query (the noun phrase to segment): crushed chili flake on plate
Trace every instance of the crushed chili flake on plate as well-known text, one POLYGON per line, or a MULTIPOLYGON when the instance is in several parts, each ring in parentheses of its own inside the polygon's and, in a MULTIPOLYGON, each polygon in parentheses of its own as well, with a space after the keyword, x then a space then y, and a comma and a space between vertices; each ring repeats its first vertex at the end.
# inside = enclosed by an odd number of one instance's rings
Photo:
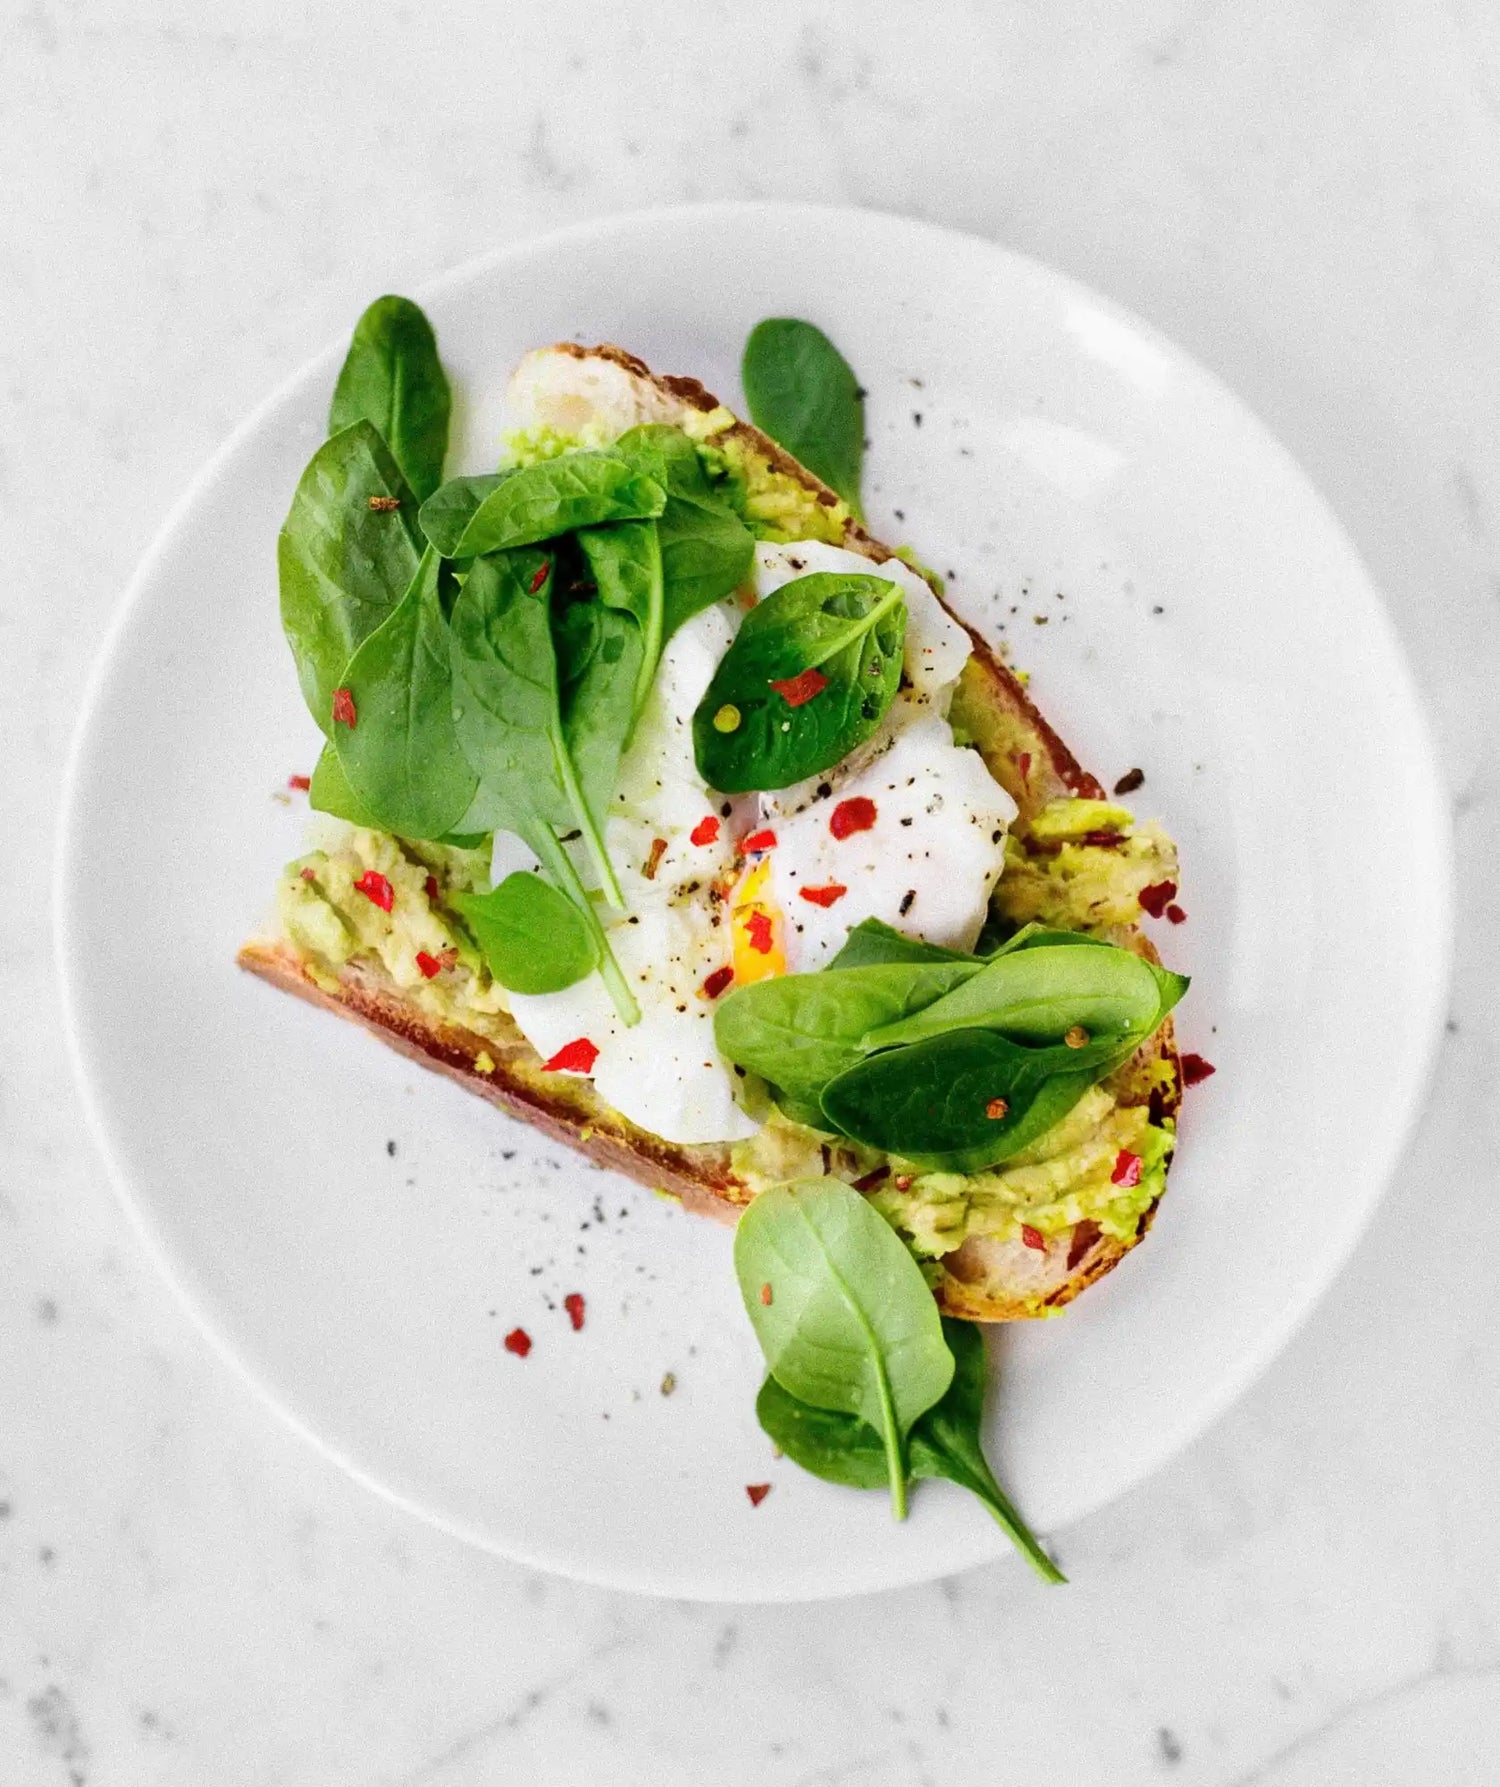
POLYGON ((1143 910, 1153 917, 1160 918, 1179 891, 1175 882, 1168 880, 1142 888, 1138 896, 1139 903, 1143 910))
POLYGON ((1121 1149, 1118 1153, 1111 1174, 1111 1182, 1116 1185, 1128 1188, 1138 1185, 1141 1179, 1143 1163, 1141 1157, 1128 1150, 1121 1149))
POLYGON ((599 1053, 598 1047, 587 1037, 579 1037, 566 1044, 550 1058, 543 1063, 544 1070, 554 1072, 567 1071, 587 1074, 592 1071, 599 1053))
POLYGON ((835 839, 842 840, 873 827, 877 819, 877 809, 874 801, 864 796, 857 796, 838 802, 830 818, 829 829, 835 839))
POLYGON ((580 1331, 584 1327, 585 1307, 585 1299, 581 1293, 574 1292, 566 1295, 563 1300, 564 1306, 574 1332, 580 1331))
POLYGON ((772 1486, 768 1483, 745 1485, 746 1493, 752 1505, 758 1507, 770 1492, 772 1486))
POLYGON ((790 707, 797 708, 809 702, 822 692, 828 685, 828 678, 816 668, 808 668, 793 678, 770 682, 769 686, 784 698, 790 707))
POLYGON ((291 789, 305 792, 310 790, 311 780, 310 776, 303 774, 291 774, 287 780, 287 786, 291 789))
POLYGON ((1185 922, 1187 915, 1184 909, 1176 903, 1172 903, 1167 906, 1165 915, 1169 921, 1175 925, 1185 922))
POLYGON ((384 912, 391 913, 394 902, 394 890, 389 880, 377 871, 369 869, 354 883, 354 887, 384 912))
POLYGON ((701 847, 710 845, 717 841, 720 829, 720 819, 713 814, 702 819, 689 834, 691 844, 701 847))
POLYGON ((527 1331, 520 1327, 516 1327, 505 1336, 503 1344, 506 1350, 520 1358, 524 1358, 529 1354, 533 1343, 527 1331))
POLYGON ((1201 1083, 1216 1072, 1216 1067, 1198 1053, 1185 1053, 1180 1058, 1183 1082, 1186 1087, 1191 1087, 1201 1083))
POLYGON ((826 909, 834 904, 849 891, 844 884, 831 883, 821 887, 801 887, 798 891, 801 899, 826 909))

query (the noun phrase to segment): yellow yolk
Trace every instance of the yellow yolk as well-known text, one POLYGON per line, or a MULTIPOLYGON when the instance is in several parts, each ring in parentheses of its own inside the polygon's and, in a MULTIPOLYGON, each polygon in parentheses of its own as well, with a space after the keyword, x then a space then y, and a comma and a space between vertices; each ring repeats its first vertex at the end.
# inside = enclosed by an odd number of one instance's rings
POLYGON ((736 985, 742 986, 786 973, 786 961, 783 944, 783 918, 770 894, 769 885, 771 864, 769 857, 763 857, 744 874, 735 892, 731 910, 732 958, 736 985))

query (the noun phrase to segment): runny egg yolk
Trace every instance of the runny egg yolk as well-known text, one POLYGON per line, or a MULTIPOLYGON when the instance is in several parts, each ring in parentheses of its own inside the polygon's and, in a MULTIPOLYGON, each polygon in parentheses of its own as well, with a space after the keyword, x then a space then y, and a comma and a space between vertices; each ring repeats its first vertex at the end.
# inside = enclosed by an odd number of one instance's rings
POLYGON ((734 893, 731 906, 732 958, 736 985, 741 986, 785 974, 787 966, 783 943, 784 919, 770 892, 770 857, 762 857, 742 877, 734 893))

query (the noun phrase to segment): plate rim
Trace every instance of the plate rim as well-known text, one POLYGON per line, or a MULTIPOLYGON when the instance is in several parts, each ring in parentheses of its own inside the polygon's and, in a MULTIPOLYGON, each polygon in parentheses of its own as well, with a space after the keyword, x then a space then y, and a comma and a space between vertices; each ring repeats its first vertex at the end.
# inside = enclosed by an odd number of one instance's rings
MULTIPOLYGON (((1417 819, 1433 897, 1426 912, 1434 970, 1417 1029, 1422 1037, 1376 1173, 1331 1238, 1320 1273, 1303 1285, 1223 1374, 1215 1392, 1181 1422, 1164 1424, 1145 1470, 1063 1524, 1063 1532, 1146 1483, 1218 1423, 1287 1346, 1344 1270, 1391 1184, 1430 1098, 1451 990, 1456 936, 1454 829, 1446 781, 1427 702, 1380 586, 1335 510, 1301 463, 1251 404, 1210 366, 1136 311, 1048 262, 980 233, 875 207, 755 198, 667 204, 604 213, 490 248, 417 283, 414 296, 425 303, 515 261, 618 233, 756 214, 800 222, 888 224, 971 254, 976 247, 1105 312, 1204 382, 1252 423, 1262 443, 1300 483, 1326 529, 1360 574, 1371 625, 1381 632, 1414 725, 1405 747, 1428 798, 1417 819)), ((502 1544, 489 1532, 383 1480, 304 1420, 233 1342, 177 1263, 116 1152, 93 1075, 80 1012, 74 901, 82 827, 78 796, 87 749, 117 651, 178 534, 228 461, 294 393, 337 360, 345 344, 341 336, 299 363, 259 401, 207 457, 160 522, 117 601, 83 686, 60 787, 51 881, 53 952, 65 1046, 88 1128, 113 1192, 149 1259, 210 1349, 295 1434, 365 1489, 427 1525, 500 1558, 610 1590, 722 1604, 793 1604, 895 1590, 1005 1555, 1000 1535, 966 1563, 897 1571, 876 1587, 732 1589, 657 1579, 650 1571, 590 1568, 520 1543, 502 1544)))

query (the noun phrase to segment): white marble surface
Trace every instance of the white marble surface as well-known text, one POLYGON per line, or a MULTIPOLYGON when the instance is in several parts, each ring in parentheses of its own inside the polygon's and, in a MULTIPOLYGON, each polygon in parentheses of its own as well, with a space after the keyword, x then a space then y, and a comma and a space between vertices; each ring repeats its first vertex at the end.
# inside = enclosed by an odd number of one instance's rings
MULTIPOLYGON (((1487 1783, 1500 1779, 1500 1355, 1491 1288, 1500 1274, 1498 924, 1481 875, 1500 844, 1500 23, 1481 0, 1285 0, 1273 10, 1197 0, 1058 0, 1052 5, 697 3, 488 5, 34 0, 0 7, 0 316, 0 722, 7 849, 0 871, 0 1617, 0 1781, 7 1787, 469 1787, 498 1782, 900 1786, 1061 1780, 1082 1787, 1487 1783), (1220 370, 1281 433, 1331 499, 1383 583, 1434 710, 1457 817, 1463 908, 1452 1022, 1429 1115, 1351 1268, 1264 1381, 1184 1459, 1059 1542, 1073 1587, 1046 1593, 1009 1566, 855 1604, 761 1610, 646 1603, 580 1588, 468 1552, 371 1499, 275 1423, 206 1352, 135 1249, 84 1130, 51 1010, 48 862, 63 757, 85 673, 132 564, 190 474, 267 388, 345 326, 365 299, 527 231, 649 201, 815 194, 943 218, 1040 255, 1139 309, 1220 370)), ((1390 832, 1392 924, 1423 922, 1401 906, 1401 820, 1370 790, 1370 822, 1390 832)))

